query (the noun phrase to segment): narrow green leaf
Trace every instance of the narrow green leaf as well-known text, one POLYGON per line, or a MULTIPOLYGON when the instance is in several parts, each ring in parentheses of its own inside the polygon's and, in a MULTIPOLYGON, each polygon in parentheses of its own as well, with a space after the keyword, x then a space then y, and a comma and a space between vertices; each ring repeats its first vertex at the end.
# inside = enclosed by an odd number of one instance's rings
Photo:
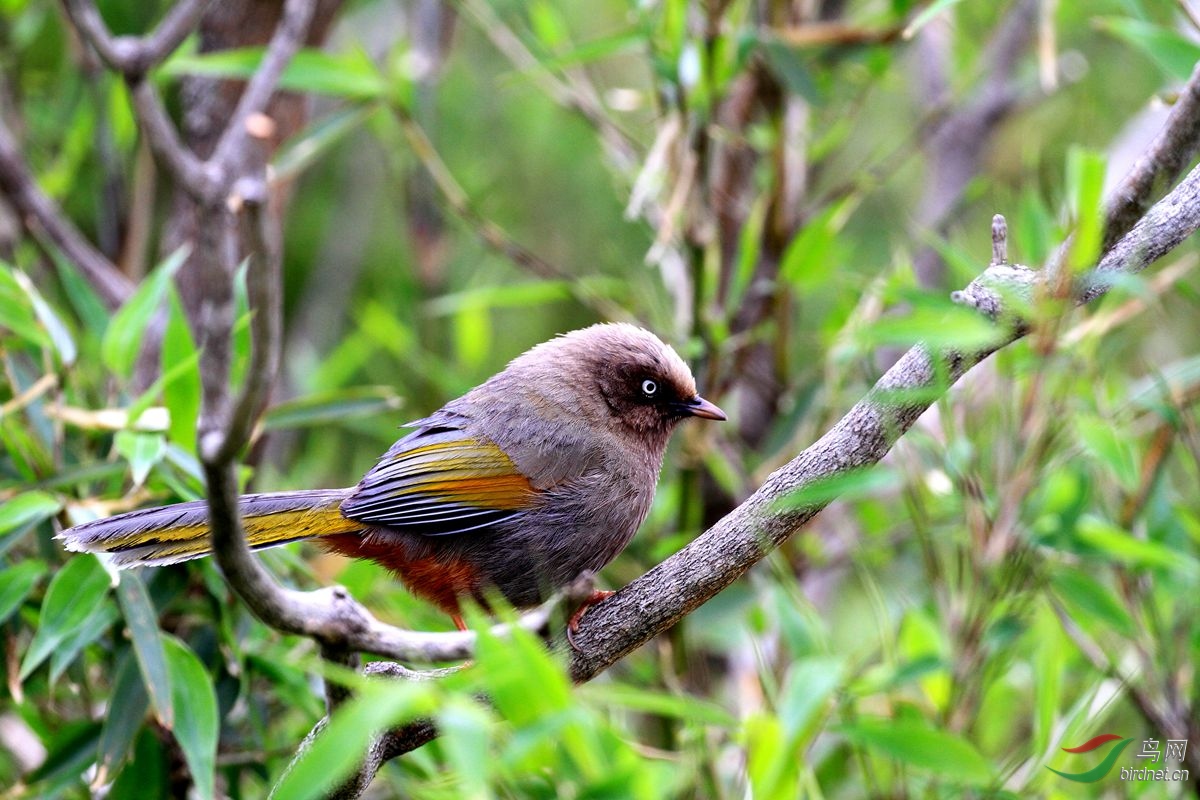
POLYGON ((1101 154, 1081 148, 1072 148, 1068 157, 1068 183, 1072 201, 1075 226, 1067 264, 1074 270, 1090 267, 1098 258, 1103 232, 1103 217, 1102 210, 1104 181, 1106 169, 1106 158, 1101 154))
MULTIPOLYGON (((134 658, 127 651, 125 656, 119 661, 108 702, 111 712, 105 715, 98 748, 97 771, 92 783, 92 787, 100 787, 106 784, 119 769, 131 750, 138 732, 142 726, 149 703, 145 687, 134 658)), ((127 583, 123 578, 121 585, 127 583)))
POLYGON ((1097 416, 1081 414, 1074 421, 1077 434, 1085 449, 1090 456, 1100 462, 1104 472, 1115 476, 1123 488, 1129 491, 1136 489, 1140 480, 1138 463, 1128 438, 1122 436, 1110 421, 1097 416))
POLYGON ((836 729, 850 741, 915 767, 932 771, 941 778, 981 785, 992 781, 992 770, 986 759, 970 744, 958 736, 912 721, 898 720, 870 720, 865 719, 836 729))
POLYGON ((459 780, 456 790, 456 796, 464 798, 486 798, 491 796, 489 789, 493 760, 489 753, 490 734, 494 724, 491 714, 477 703, 467 698, 456 697, 438 710, 437 725, 443 749, 446 754, 448 763, 459 780))
POLYGON ((577 688, 576 693, 593 699, 598 703, 666 717, 729 728, 737 724, 733 715, 713 702, 698 697, 666 694, 626 684, 612 683, 592 683, 577 688))
POLYGON ((105 364, 113 371, 124 377, 130 376, 142 345, 145 333, 156 310, 160 307, 172 277, 187 257, 189 249, 185 246, 172 253, 138 288, 112 318, 105 332, 101 346, 101 354, 105 364))
POLYGON ((1094 21, 1098 28, 1123 40, 1145 55, 1158 66, 1170 80, 1184 81, 1188 79, 1200 58, 1200 45, 1179 31, 1132 18, 1104 18, 1094 21))
POLYGON ((73 365, 77 356, 77 348, 69 330, 57 314, 44 299, 27 275, 20 271, 15 271, 13 275, 17 283, 26 294, 37 319, 58 352, 60 361, 65 365, 73 365))
POLYGON ((19 529, 38 524, 58 513, 61 508, 61 502, 53 495, 40 491, 29 491, 18 495, 0 506, 0 537, 19 529))
POLYGON ((285 181, 296 178, 332 148, 362 126, 365 121, 377 110, 379 106, 367 105, 341 109, 324 116, 310 124, 303 132, 284 143, 272 161, 276 179, 285 181))
POLYGON ((326 796, 333 787, 346 778, 359 762, 371 738, 384 729, 428 711, 433 688, 419 683, 392 682, 388 681, 363 687, 355 698, 338 709, 325 727, 279 781, 272 795, 273 800, 311 800, 326 796))
POLYGON ((803 659, 793 663, 788 670, 778 704, 778 714, 793 749, 819 719, 819 715, 836 689, 841 685, 844 671, 841 659, 829 657, 815 657, 803 659))
POLYGON ((30 559, 0 571, 0 623, 5 622, 21 605, 47 571, 46 563, 38 560, 30 559))
POLYGON ((88 554, 76 554, 52 578, 43 601, 37 630, 21 664, 19 676, 22 681, 35 669, 68 637, 80 629, 99 604, 109 589, 109 576, 95 556, 88 554))
POLYGON ((1139 567, 1195 571, 1200 563, 1192 556, 1184 552, 1175 550, 1156 541, 1137 538, 1130 533, 1095 516, 1087 515, 1079 520, 1076 530, 1077 537, 1081 542, 1102 551, 1116 561, 1139 567))
POLYGON ((163 457, 165 450, 165 439, 161 434, 118 431, 114 439, 114 445, 118 453, 127 460, 130 466, 134 486, 139 487, 144 483, 150 471, 163 457))
POLYGON ((172 729, 174 722, 171 675, 167 664, 165 650, 157 622, 157 612, 140 576, 136 571, 124 572, 117 588, 117 598, 130 633, 137 664, 157 717, 165 727, 172 729))
POLYGON ((1129 612, 1115 598, 1115 591, 1106 588, 1092 576, 1078 569, 1064 568, 1053 575, 1051 582, 1052 590, 1065 600, 1068 606, 1088 617, 1105 623, 1124 636, 1132 636, 1135 632, 1135 627, 1129 612))
POLYGON ((328 392, 282 402, 271 407, 264 415, 263 428, 268 431, 301 428, 332 424, 348 419, 376 416, 394 411, 401 407, 402 401, 390 387, 366 386, 328 392))
POLYGON ((892 490, 900 485, 901 477, 894 471, 882 466, 874 466, 866 468, 849 470, 823 478, 816 479, 781 499, 779 503, 781 507, 792 508, 811 506, 822 506, 836 499, 853 500, 892 490))
POLYGON ((0 330, 7 329, 24 342, 40 347, 47 347, 51 342, 40 324, 27 294, 23 289, 17 277, 20 273, 0 260, 0 330))
POLYGON ((189 452, 195 451, 196 429, 200 406, 201 380, 199 369, 199 352, 195 345, 178 292, 171 290, 169 300, 168 319, 163 338, 161 355, 162 363, 161 375, 165 378, 161 386, 163 402, 169 413, 168 437, 170 441, 189 452))
POLYGON ((84 649, 106 635, 118 620, 120 615, 115 604, 109 598, 104 598, 93 607, 82 624, 64 637, 54 649, 49 658, 49 679, 52 684, 57 682, 84 649))
POLYGON ((143 727, 134 744, 133 758, 121 769, 105 800, 144 800, 148 798, 162 798, 170 796, 168 770, 169 759, 164 751, 164 746, 150 729, 143 727))
MULTIPOLYGON (((336 55, 313 49, 301 49, 290 61, 279 82, 281 88, 295 91, 329 95, 356 100, 372 100, 386 96, 387 84, 369 57, 360 50, 336 55)), ((201 54, 178 54, 167 61, 160 71, 171 76, 189 75, 226 78, 247 78, 256 73, 262 59, 264 47, 223 50, 201 54)))
POLYGON ((180 746, 192 777, 197 795, 203 800, 212 800, 215 786, 215 763, 218 729, 218 713, 216 696, 209 674, 199 659, 185 644, 173 637, 165 636, 163 640, 171 684, 172 704, 175 724, 172 730, 180 746))
POLYGON ((936 0, 924 8, 909 24, 902 33, 903 38, 910 39, 916 35, 920 30, 939 16, 952 8, 963 0, 936 0))

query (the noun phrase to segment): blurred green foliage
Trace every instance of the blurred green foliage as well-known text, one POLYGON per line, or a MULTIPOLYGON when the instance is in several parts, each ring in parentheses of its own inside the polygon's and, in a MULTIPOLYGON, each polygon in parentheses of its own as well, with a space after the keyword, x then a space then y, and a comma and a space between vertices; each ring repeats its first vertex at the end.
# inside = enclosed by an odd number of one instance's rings
MULTIPOLYGON (((117 589, 95 557, 62 553, 55 530, 114 510, 204 496, 195 450, 199 358, 171 277, 181 256, 165 253, 126 306, 110 315, 73 266, 8 229, 0 238, 0 622, 7 682, 0 713, 2 797, 150 797, 264 796, 323 710, 318 673, 357 689, 282 783, 279 798, 317 797, 350 769, 376 730, 431 714, 443 736, 380 773, 381 797, 1178 797, 1180 783, 1068 783, 1042 767, 1082 772, 1095 762, 1060 751, 1102 732, 1165 740, 1146 707, 1197 717, 1200 571, 1196 245, 1189 243, 1147 277, 1126 280, 1093 310, 1038 305, 1034 335, 990 359, 933 409, 880 467, 813 488, 796 503, 843 497, 755 571, 588 687, 570 687, 561 660, 525 634, 503 642, 483 633, 475 665, 442 682, 368 682, 321 665, 312 642, 280 636, 248 616, 208 561, 124 575, 117 589), (148 387, 131 379, 156 309, 166 308, 160 371, 148 387)), ((638 539, 604 575, 616 587, 668 556, 836 420, 875 381, 878 350, 922 341, 972 347, 995 331, 912 277, 915 253, 932 246, 960 286, 987 264, 991 214, 1008 213, 1012 261, 1039 265, 1074 230, 1071 266, 1085 268, 1098 248, 1101 188, 1129 163, 1119 143, 1187 75, 1200 52, 1178 4, 1145 0, 1045 4, 1042 64, 1030 54, 1013 76, 1026 100, 1000 127, 943 231, 914 230, 910 219, 929 180, 921 140, 930 111, 914 95, 920 64, 903 38, 856 45, 796 45, 754 17, 759 4, 734 1, 706 34, 700 5, 681 1, 460 2, 451 50, 431 83, 417 76, 402 8, 366 0, 348 5, 328 48, 299 55, 283 85, 316 95, 310 124, 275 155, 274 170, 292 186, 285 241, 287 328, 284 375, 243 478, 259 490, 349 485, 389 446, 401 421, 422 416, 553 334, 620 313, 672 338, 738 419, 746 343, 769 343, 782 390, 760 438, 689 430, 669 456, 654 508, 638 539), (731 136, 760 156, 733 239, 705 238, 700 187, 672 207, 672 167, 651 158, 672 117, 684 143, 731 136), (807 182, 801 223, 780 242, 770 239, 783 112, 730 132, 714 110, 755 70, 804 104, 807 182), (592 123, 555 102, 541 80, 583 70, 645 164, 615 168, 592 123), (758 265, 774 246, 780 263, 769 287, 782 310, 738 331, 737 314, 758 288, 758 265), (431 163, 413 148, 417 125, 462 193, 461 209, 420 178, 431 163), (558 277, 532 274, 496 248, 481 220, 557 268, 558 277), (518 68, 492 45, 490 19, 516 34, 535 61, 518 68), (666 210, 657 229, 627 205, 642 185, 666 210), (412 218, 431 199, 439 222, 428 239, 412 218), (1048 56, 1060 85, 1037 88, 1048 56), (683 259, 646 259, 666 245, 683 259)), ((105 181, 133 186, 139 140, 123 83, 102 70, 84 70, 58 5, 44 0, 0 1, 0 108, 19 128, 38 182, 93 239, 111 225, 105 181)), ((970 100, 986 70, 982 44, 1003 20, 1007 3, 845 3, 839 19, 867 31, 950 20, 949 97, 970 100)), ((383 570, 294 547, 261 554, 273 571, 299 586, 339 581, 384 619, 415 629, 445 629, 448 621, 405 594, 383 570)), ((259 51, 198 54, 192 41, 151 77, 173 101, 182 75, 247 76, 259 51)), ((139 33, 149 25, 144 3, 115 0, 100 4, 115 33, 139 33)), ((170 212, 163 191, 151 199, 156 230, 170 212)))

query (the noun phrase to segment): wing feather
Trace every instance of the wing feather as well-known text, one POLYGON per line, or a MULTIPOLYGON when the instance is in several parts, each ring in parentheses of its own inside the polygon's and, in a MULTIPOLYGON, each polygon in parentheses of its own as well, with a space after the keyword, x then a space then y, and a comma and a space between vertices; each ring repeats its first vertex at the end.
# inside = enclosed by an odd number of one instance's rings
POLYGON ((341 513, 349 519, 429 536, 451 535, 477 530, 514 517, 534 504, 537 494, 527 478, 519 472, 509 457, 495 444, 469 436, 462 429, 447 427, 445 421, 439 419, 436 426, 420 429, 398 441, 363 479, 353 493, 341 506, 341 513))

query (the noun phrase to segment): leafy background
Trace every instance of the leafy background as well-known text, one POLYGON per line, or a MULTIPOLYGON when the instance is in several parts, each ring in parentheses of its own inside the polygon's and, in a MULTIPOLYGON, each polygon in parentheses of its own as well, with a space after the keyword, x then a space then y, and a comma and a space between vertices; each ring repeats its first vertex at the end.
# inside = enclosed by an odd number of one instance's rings
MULTIPOLYGON (((943 299, 987 263, 991 214, 1008 214, 1013 261, 1040 265, 1078 221, 1096 220, 1102 181, 1121 175, 1200 54, 1195 27, 1175 2, 1045 3, 1039 42, 1015 72, 1025 100, 998 128, 944 232, 914 229, 912 212, 931 177, 922 139, 929 113, 914 89, 924 65, 901 38, 863 46, 797 46, 771 34, 749 1, 729 4, 715 36, 703 37, 686 2, 468 2, 458 4, 452 45, 434 80, 415 71, 404 7, 375 1, 350 4, 324 51, 301 53, 284 84, 315 95, 311 124, 277 153, 274 168, 292 187, 285 238, 287 335, 283 376, 243 478, 257 490, 348 485, 371 465, 407 419, 419 417, 494 373, 511 357, 558 332, 612 317, 635 319, 675 342, 735 418, 730 426, 688 426, 671 450, 650 520, 603 578, 617 587, 674 551, 838 418, 875 379, 888 350, 920 340, 964 341, 987 332, 943 299), (651 155, 672 114, 692 136, 722 134, 712 108, 742 74, 766 69, 786 96, 803 98, 809 183, 802 222, 785 242, 770 288, 782 310, 739 333, 732 322, 753 281, 781 120, 768 116, 738 132, 759 155, 747 219, 726 260, 702 230, 705 215, 686 203, 660 257, 663 230, 626 211, 638 172, 665 205, 676 175, 651 155), (614 168, 588 121, 555 103, 537 77, 583 70, 645 161, 632 171, 614 168), (739 357, 747 342, 768 344, 781 393, 757 435, 745 436, 739 357), (538 63, 519 69, 492 45, 489 19, 518 34, 538 63), (949 273, 942 287, 918 283, 912 260, 926 246, 939 252, 949 273), (496 249, 496 229, 559 270, 547 278, 496 249), (439 163, 462 195, 456 203, 425 176, 439 163), (422 134, 433 144, 436 162, 413 147, 422 134), (1038 84, 1049 62, 1059 85, 1038 84), (717 297, 722 274, 733 297, 717 297)), ((1200 543, 1196 246, 1192 243, 1086 312, 1046 306, 1036 335, 998 354, 933 409, 879 469, 838 486, 843 498, 754 572, 590 686, 570 688, 558 657, 530 638, 483 639, 474 668, 445 681, 381 686, 338 674, 359 691, 281 786, 280 797, 311 797, 352 763, 372 730, 429 713, 444 736, 382 772, 375 789, 384 797, 1179 796, 1182 784, 1068 783, 1043 767, 1082 772, 1096 760, 1060 752, 1103 731, 1166 740, 1145 709, 1170 709, 1196 719, 1200 543)), ((62 553, 53 533, 98 514, 203 495, 194 451, 199 362, 171 279, 181 255, 164 253, 123 309, 110 315, 69 262, 37 247, 0 213, 0 609, 7 681, 0 718, 0 782, 9 797, 132 797, 265 795, 324 709, 313 643, 276 634, 247 615, 208 561, 123 575, 118 586, 94 557, 62 553), (139 384, 138 352, 157 309, 167 308, 159 378, 139 384)), ((147 168, 121 81, 85 69, 55 3, 0 2, 1 94, 41 185, 89 235, 102 236, 113 174, 131 188, 147 168)), ((984 79, 984 43, 1009 9, 1005 3, 848 2, 840 17, 867 30, 950 21, 949 93, 968 101, 984 79)), ((299 587, 339 581, 384 619, 414 629, 446 629, 447 620, 401 591, 385 571, 296 546, 262 554, 273 571, 299 587)), ((199 55, 188 45, 153 76, 170 98, 182 75, 245 76, 258 53, 199 55)), ((145 30, 144 3, 116 0, 101 5, 114 32, 145 30)), ((168 212, 160 193, 151 216, 157 225, 168 212)))

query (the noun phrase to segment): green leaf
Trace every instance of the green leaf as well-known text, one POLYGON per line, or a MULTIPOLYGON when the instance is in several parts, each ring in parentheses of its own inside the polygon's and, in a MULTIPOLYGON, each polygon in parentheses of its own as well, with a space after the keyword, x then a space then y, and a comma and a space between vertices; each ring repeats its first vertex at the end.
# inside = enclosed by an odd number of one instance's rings
POLYGON ((812 657, 794 662, 788 669, 781 695, 777 704, 779 716, 793 751, 818 721, 829 699, 842 682, 844 669, 841 659, 829 657, 812 657))
POLYGON ((822 105, 824 98, 808 67, 796 49, 778 41, 765 41, 760 44, 762 52, 773 73, 789 92, 801 97, 812 105, 822 105))
POLYGON ((23 782, 28 788, 19 796, 24 797, 53 798, 59 796, 68 785, 74 783, 95 760, 96 748, 101 731, 101 722, 78 721, 68 723, 50 734, 46 758, 38 767, 25 777, 23 782))
POLYGON ((1055 573, 1050 580, 1051 588, 1074 610, 1089 618, 1093 618, 1105 623, 1124 636, 1132 636, 1135 632, 1135 627, 1132 619, 1127 610, 1115 598, 1115 592, 1106 588, 1093 577, 1078 569, 1066 568, 1055 573))
POLYGON ((47 571, 46 563, 31 558, 1 571, 0 572, 0 623, 5 622, 21 605, 47 571))
POLYGON ((109 589, 110 583, 109 576, 96 557, 90 554, 77 554, 67 562, 51 580, 42 605, 37 629, 21 664, 19 677, 22 681, 47 658, 62 642, 81 628, 95 610, 109 589))
POLYGON ((283 144, 272 160, 276 180, 287 181, 297 177, 351 133, 355 131, 377 110, 378 106, 356 106, 338 110, 324 116, 310 124, 306 129, 283 144))
POLYGON ((1077 540, 1103 552, 1114 560, 1137 567, 1195 571, 1200 564, 1193 556, 1182 551, 1178 551, 1155 541, 1137 538, 1130 533, 1095 516, 1087 515, 1079 519, 1076 529, 1077 540))
POLYGON ((806 223, 785 249, 781 263, 781 275, 799 289, 814 289, 827 283, 830 275, 843 266, 841 257, 840 234, 859 203, 860 195, 853 194, 831 205, 806 223))
POLYGON ((529 70, 543 70, 558 71, 566 68, 597 61, 622 53, 641 48, 646 40, 641 30, 620 32, 610 36, 602 37, 577 45, 568 51, 550 58, 541 60, 537 67, 528 67, 529 70))
POLYGON ((879 465, 864 468, 847 470, 827 477, 815 479, 779 500, 779 506, 783 508, 798 508, 812 506, 823 506, 836 499, 849 500, 859 499, 895 489, 901 484, 902 478, 896 472, 885 467, 879 465))
MULTIPOLYGON (((388 89, 387 84, 367 54, 356 50, 341 54, 332 54, 312 49, 301 49, 290 61, 279 81, 280 88, 300 92, 330 95, 355 100, 371 100, 385 97, 388 89)), ((164 74, 175 76, 187 75, 223 78, 248 78, 257 72, 263 56, 264 47, 223 50, 201 54, 178 54, 169 59, 160 70, 164 74)))
POLYGON ((122 574, 122 578, 117 588, 117 597, 130 634, 138 667, 159 721, 167 728, 174 727, 171 674, 167 664, 163 640, 158 627, 156 609, 138 572, 129 571, 122 574))
POLYGON ((169 414, 168 439, 189 453, 195 450, 196 430, 200 407, 201 379, 199 368, 199 354, 191 334, 183 307, 177 292, 170 291, 168 317, 161 348, 161 396, 169 414))
POLYGON ((29 491, 18 495, 0 506, 0 536, 4 536, 16 530, 38 524, 58 513, 62 507, 60 501, 53 495, 40 491, 29 491))
POLYGON ((620 683, 591 683, 577 688, 576 693, 581 696, 591 698, 597 703, 665 717, 669 717, 701 724, 730 728, 737 724, 733 715, 713 702, 692 695, 673 695, 620 683))
POLYGON ((218 729, 218 715, 216 695, 209 674, 197 656, 184 644, 174 637, 164 636, 166 660, 170 676, 174 722, 173 733, 180 746, 193 779, 196 792, 202 800, 212 800, 215 786, 215 763, 218 729))
POLYGON ((291 429, 335 424, 348 419, 376 416, 394 411, 402 406, 402 401, 391 388, 379 386, 365 386, 327 392, 282 402, 269 408, 264 415, 263 428, 267 431, 291 429))
POLYGON ((318 734, 278 783, 272 795, 273 800, 313 800, 327 795, 330 790, 347 777, 360 761, 372 737, 381 731, 423 713, 427 713, 432 687, 418 683, 380 681, 361 688, 356 697, 337 710, 327 725, 318 734))
POLYGON ((120 617, 115 604, 105 598, 91 609, 83 624, 63 638, 51 653, 49 668, 49 681, 55 684, 85 648, 107 634, 120 617))
POLYGON ((118 431, 114 439, 114 446, 118 453, 127 460, 130 465, 134 487, 139 487, 144 483, 150 471, 162 458, 165 452, 165 439, 161 434, 145 433, 124 430, 118 431))
POLYGON ((453 697, 437 713, 437 725, 443 750, 446 754, 448 764, 460 780, 456 788, 456 796, 466 798, 485 798, 490 796, 489 787, 493 760, 489 752, 490 734, 495 722, 490 713, 477 703, 467 698, 453 697))
POLYGON ((1113 474, 1125 490, 1132 491, 1136 489, 1140 481, 1139 469, 1135 455, 1127 437, 1123 437, 1110 421, 1091 415, 1079 415, 1075 420, 1076 432, 1088 454, 1099 462, 1103 472, 1113 474))
POLYGON ((25 342, 38 347, 46 347, 50 342, 38 319, 27 294, 18 280, 19 273, 0 260, 0 330, 7 329, 25 342))
POLYGON ((1075 226, 1067 264, 1072 270, 1081 270, 1094 264, 1099 255, 1104 225, 1102 209, 1106 159, 1102 154, 1080 148, 1072 148, 1068 156, 1068 183, 1075 226))
POLYGON ((62 365, 73 365, 77 356, 77 348, 68 328, 44 299, 26 274, 16 270, 13 275, 17 283, 25 293, 40 325, 45 331, 57 352, 62 365))
POLYGON ((917 768, 929 770, 941 778, 978 785, 990 783, 993 778, 990 764, 972 745, 959 737, 914 721, 900 720, 870 720, 864 719, 852 724, 835 729, 852 742, 917 768))
POLYGON ((762 713, 758 713, 748 717, 743 726, 743 733, 747 755, 747 771, 754 797, 779 797, 798 796, 795 785, 798 773, 799 761, 795 753, 788 745, 787 737, 782 722, 778 717, 762 713))
POLYGON ((106 329, 101 346, 102 359, 109 368, 120 375, 127 378, 131 375, 143 342, 146 331, 154 314, 160 307, 173 275, 187 258, 189 248, 184 246, 172 253, 138 288, 135 292, 115 314, 106 329))
MULTIPOLYGON (((119 712, 106 714, 99 741, 97 761, 97 772, 92 782, 92 787, 100 787, 107 783, 118 770, 128 755, 144 720, 149 701, 144 683, 137 670, 135 659, 127 652, 119 662, 108 701, 109 708, 119 712)), ((121 585, 126 584, 123 578, 121 585)))
POLYGON ((924 8, 909 24, 902 33, 903 39, 912 39, 920 30, 942 14, 946 12, 963 0, 936 0, 924 8))
POLYGON ((170 797, 168 769, 169 760, 164 750, 163 744, 150 729, 143 727, 135 740, 133 758, 119 773, 108 794, 106 800, 144 800, 148 798, 161 798, 170 797))
POLYGON ((1152 61, 1172 80, 1184 81, 1188 79, 1200 58, 1200 45, 1176 30, 1131 18, 1104 18, 1094 21, 1098 28, 1120 38, 1144 54, 1152 61))

